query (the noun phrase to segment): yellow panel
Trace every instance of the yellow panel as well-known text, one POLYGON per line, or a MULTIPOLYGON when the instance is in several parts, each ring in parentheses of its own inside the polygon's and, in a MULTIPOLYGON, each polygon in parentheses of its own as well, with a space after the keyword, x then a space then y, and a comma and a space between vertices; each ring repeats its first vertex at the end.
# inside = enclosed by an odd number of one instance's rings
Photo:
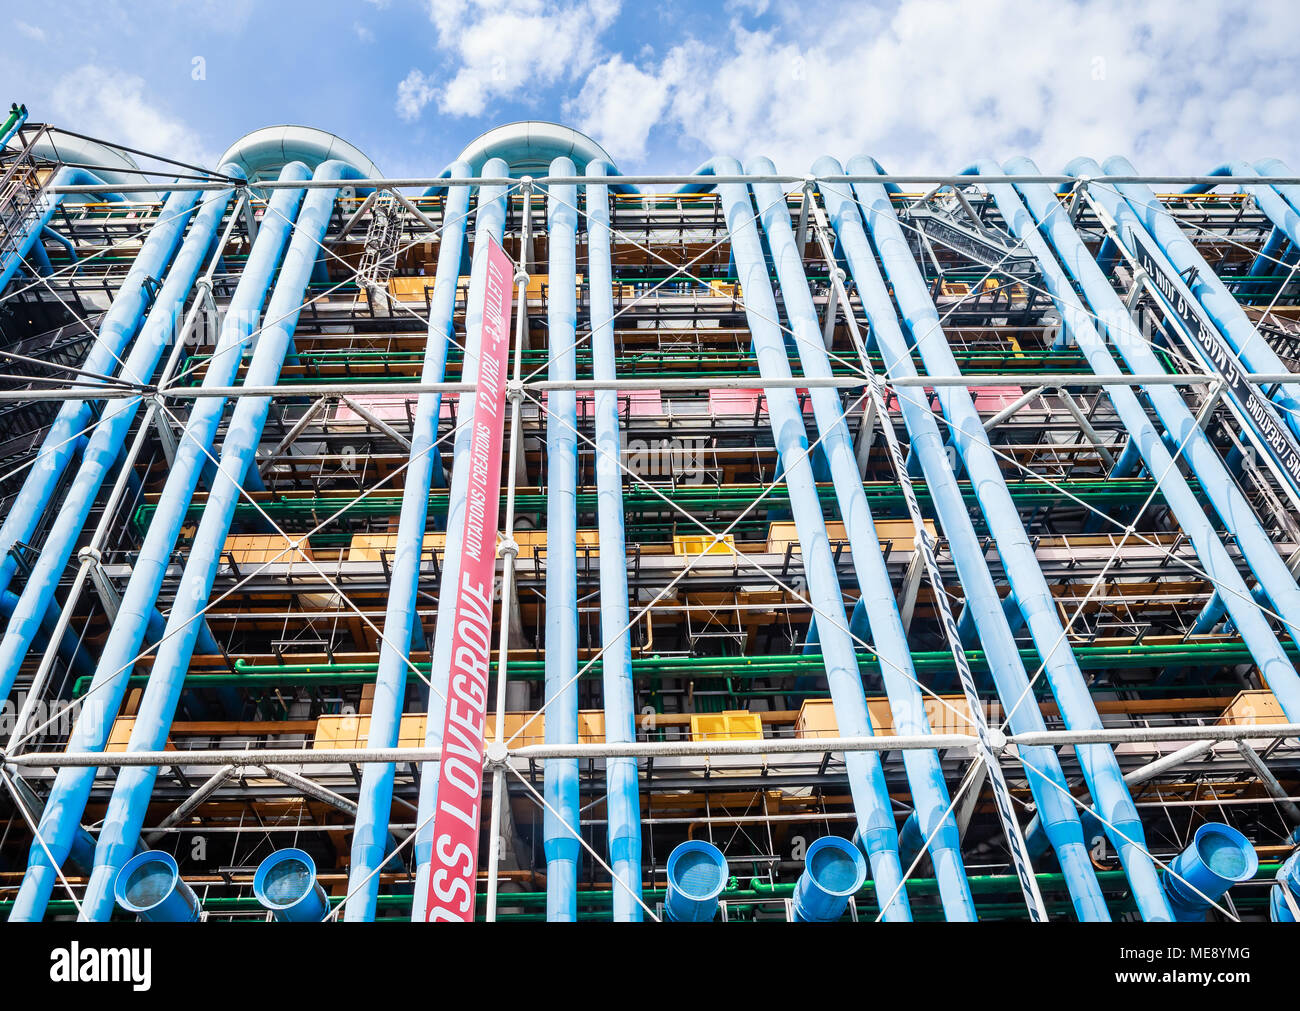
MULTIPOLYGON (((318 750, 361 748, 366 746, 370 727, 370 717, 366 715, 332 715, 319 717, 312 748, 318 750)), ((529 722, 533 714, 522 712, 507 712, 505 716, 504 738, 508 740, 527 726, 510 744, 511 748, 544 743, 545 715, 538 715, 529 722)), ((423 747, 426 739, 427 714, 404 714, 400 720, 398 747, 407 748, 423 747)), ((604 711, 579 711, 579 742, 584 743, 602 743, 605 739, 604 711)), ((484 741, 491 741, 495 735, 495 716, 489 713, 485 718, 484 741)), ((119 720, 118 724, 127 723, 119 750, 124 750, 132 721, 119 720)), ((112 743, 120 732, 115 724, 112 743)))
POLYGON ((251 564, 258 565, 269 562, 289 563, 305 561, 312 558, 310 546, 305 542, 299 547, 293 549, 283 536, 277 534, 259 535, 232 535, 225 540, 224 549, 234 560, 236 564, 251 564))
POLYGON ((736 740, 763 740, 763 735, 761 714, 742 711, 725 711, 717 714, 695 714, 690 717, 691 733, 692 740, 701 741, 736 740))
MULTIPOLYGON (((791 521, 782 521, 770 524, 767 546, 767 552, 783 554, 790 545, 796 553, 801 551, 795 523, 791 521)), ((909 519, 896 520, 877 520, 875 524, 878 537, 883 547, 888 542, 911 544, 914 537, 914 527, 909 519)), ((847 542, 848 538, 844 523, 835 521, 825 523, 828 539, 832 542, 847 542)), ((926 519, 925 528, 932 538, 937 537, 937 529, 932 521, 926 519)))
POLYGON ((1276 697, 1269 690, 1247 690, 1239 693, 1226 709, 1218 722, 1222 724, 1241 725, 1286 723, 1287 719, 1276 697))
MULTIPOLYGON (((939 697, 925 696, 924 708, 933 733, 970 734, 973 730, 969 708, 963 695, 945 695, 939 697)), ((823 738, 840 736, 831 699, 809 699, 802 704, 795 728, 795 736, 805 738, 823 738)), ((874 733, 881 736, 895 734, 892 711, 887 698, 870 696, 867 700, 868 711, 874 733)))
MULTIPOLYGON (((386 551, 391 555, 397 545, 397 533, 388 534, 357 534, 352 537, 347 554, 347 561, 359 561, 376 562, 381 560, 381 552, 386 551)), ((423 551, 444 551, 446 544, 446 533, 426 533, 423 542, 423 551)))
POLYGON ((696 556, 704 553, 723 554, 732 554, 736 546, 734 537, 728 534, 714 544, 714 537, 707 535, 673 535, 674 554, 696 556))

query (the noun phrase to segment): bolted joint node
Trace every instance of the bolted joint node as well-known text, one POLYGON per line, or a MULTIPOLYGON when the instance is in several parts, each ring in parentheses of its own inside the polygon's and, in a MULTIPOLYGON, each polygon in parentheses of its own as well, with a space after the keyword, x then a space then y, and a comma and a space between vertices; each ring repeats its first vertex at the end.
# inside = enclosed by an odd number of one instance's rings
POLYGON ((517 558, 519 551, 519 544, 511 536, 502 540, 498 547, 498 555, 503 558, 517 558))
POLYGON ((517 287, 522 285, 526 287, 530 283, 531 276, 526 270, 520 269, 514 274, 514 283, 517 287))
POLYGON ((82 561, 92 561, 98 564, 102 562, 102 554, 99 549, 91 545, 84 545, 78 552, 78 558, 82 561))
POLYGON ((508 380, 506 384, 506 397, 513 402, 517 402, 522 400, 524 396, 524 388, 522 380, 508 380))
POLYGON ((999 729, 995 728, 988 728, 987 738, 990 746, 996 755, 1002 755, 1008 747, 1009 742, 1005 733, 999 729))
POLYGON ((487 765, 492 768, 505 767, 508 759, 508 750, 505 743, 493 741, 487 744, 485 750, 485 757, 487 765))

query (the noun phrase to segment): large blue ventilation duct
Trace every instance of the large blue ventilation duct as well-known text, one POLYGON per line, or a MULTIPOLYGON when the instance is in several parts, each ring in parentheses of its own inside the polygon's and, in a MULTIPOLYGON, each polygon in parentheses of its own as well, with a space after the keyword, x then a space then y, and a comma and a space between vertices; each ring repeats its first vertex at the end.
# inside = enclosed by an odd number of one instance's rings
MULTIPOLYGON (((1042 731, 1046 726, 1031 691, 1016 641, 986 561, 984 544, 974 527, 933 412, 921 391, 899 389, 899 404, 914 458, 918 460, 966 596, 968 610, 979 633, 999 695, 1009 714, 1010 728, 1015 733, 1042 731)), ((823 157, 813 167, 826 208, 884 360, 884 373, 891 378, 916 376, 909 340, 905 337, 848 184, 827 182, 844 171, 836 160, 823 157)), ((1018 749, 1028 774, 1028 783, 1067 881, 1077 917, 1082 920, 1109 920, 1109 915, 1085 845, 1080 818, 1055 751, 1047 747, 1018 749)), ((1014 505, 1007 514, 1015 520, 1014 505)))
MULTIPOLYGON (((895 734, 929 734, 930 726, 897 603, 859 471, 856 451, 849 433, 839 392, 821 385, 810 390, 822 450, 827 461, 850 544, 851 560, 862 593, 853 611, 865 610, 891 710, 895 734)), ((758 183, 751 186, 777 275, 803 375, 823 380, 833 375, 783 191, 775 183, 758 183)), ((918 819, 932 859, 946 916, 951 920, 975 920, 976 914, 960 852, 960 838, 937 751, 908 750, 902 756, 918 819)), ((755 305, 755 315, 765 317, 774 339, 778 338, 777 306, 766 281, 756 290, 745 288, 745 303, 755 305)), ((776 168, 768 159, 759 159, 747 167, 753 175, 776 175, 776 168)), ((752 222, 743 229, 753 232, 752 222)))
POLYGON ((1195 833, 1191 844, 1169 864, 1162 874, 1163 883, 1176 917, 1181 922, 1203 921, 1213 901, 1217 902, 1232 885, 1253 878, 1259 863, 1257 854, 1245 836, 1235 828, 1222 823, 1208 823, 1200 826, 1195 833))
POLYGON ((1295 909, 1300 908, 1300 851, 1295 851, 1285 860, 1277 872, 1274 885, 1270 890, 1270 916, 1273 922, 1297 922, 1300 918, 1296 914, 1295 909))
MULTIPOLYGON (((1047 186, 1020 185, 1025 204, 1006 185, 989 187, 1010 227, 1028 243, 1044 267, 1044 280, 1078 345, 1096 375, 1120 374, 1109 347, 1117 349, 1133 373, 1156 374, 1165 371, 1150 344, 1144 339, 1047 186), (1048 241, 1082 289, 1110 339, 1108 345, 1045 245, 1048 241)), ((1267 620, 1253 600, 1233 560, 1206 515, 1201 500, 1192 492, 1130 386, 1106 388, 1142 459, 1193 545, 1206 574, 1220 587, 1218 594, 1250 649, 1260 671, 1289 716, 1300 718, 1300 679, 1267 620)), ((1296 640, 1300 644, 1300 590, 1251 506, 1175 387, 1152 385, 1143 390, 1171 440, 1198 479, 1203 497, 1207 497, 1296 640)), ((1126 207, 1099 186, 1093 196, 1124 225, 1140 227, 1126 207)), ((1038 168, 1027 159, 1012 159, 1004 167, 1007 174, 1037 174, 1038 168)), ((981 173, 999 172, 995 164, 980 164, 981 173)), ((1082 159, 1071 164, 1086 173, 1091 165, 1082 159)))
MULTIPOLYGON (((163 748, 199 632, 201 613, 210 595, 237 503, 270 410, 270 397, 245 396, 237 401, 222 449, 218 472, 191 547, 178 592, 128 744, 129 752, 163 748)), ((303 295, 329 222, 336 190, 327 187, 312 189, 306 197, 267 312, 266 322, 244 380, 250 387, 276 384, 303 302, 303 295)), ((138 838, 158 768, 131 767, 121 770, 103 823, 81 916, 87 920, 106 920, 111 911, 111 883, 138 838)), ((339 161, 328 161, 315 170, 313 180, 331 182, 362 175, 356 168, 339 161)))
MULTIPOLYGON (((1044 670, 1065 722, 1072 729, 1100 729, 1102 725, 1077 662, 1071 650, 1053 598, 967 387, 943 386, 935 394, 971 481, 1031 638, 1043 660, 1044 670)), ((928 372, 952 377, 960 373, 941 323, 884 186, 858 182, 853 186, 900 310, 928 372)), ((1077 745, 1075 749, 1095 804, 1128 874, 1140 912, 1148 920, 1167 920, 1172 916, 1158 881, 1154 861, 1146 849, 1144 830, 1112 749, 1106 745, 1077 745)), ((849 164, 849 174, 868 175, 882 171, 872 158, 858 157, 849 164)), ((1031 700, 1016 700, 1018 708, 1031 700)))
MULTIPOLYGON (((547 492, 547 554, 545 584, 545 741, 549 744, 576 744, 578 723, 577 656, 578 616, 576 533, 577 519, 577 426, 576 393, 571 389, 551 389, 546 399, 547 492)), ((551 185, 547 201, 549 265, 548 322, 548 379, 556 383, 576 380, 576 260, 577 200, 575 185, 551 185)), ((544 761, 544 791, 548 806, 544 814, 544 848, 547 866, 547 918, 551 921, 575 921, 577 917, 577 878, 580 853, 578 760, 574 757, 544 761)), ((573 176, 577 171, 571 159, 561 156, 550 164, 552 176, 573 176)))
POLYGON ((667 888, 664 907, 665 918, 671 922, 711 922, 716 914, 719 898, 729 879, 728 868, 725 857, 719 849, 711 843, 700 840, 688 840, 676 846, 670 855, 666 865, 667 888))
POLYGON ((196 893, 182 880, 176 860, 165 851, 150 850, 138 854, 125 863, 117 877, 114 887, 114 899, 123 909, 147 922, 194 922, 200 918, 201 910, 196 893))
MULTIPOLYGON (((866 737, 873 733, 839 579, 816 490, 803 414, 795 390, 789 387, 765 388, 768 418, 783 470, 800 545, 810 601, 820 620, 817 627, 839 733, 848 737, 866 737)), ((792 373, 774 302, 748 189, 743 184, 723 183, 717 186, 732 245, 731 252, 745 300, 746 316, 762 379, 789 380, 792 373)), ((844 755, 859 830, 871 864, 872 874, 888 920, 911 919, 898 850, 898 834, 878 752, 849 752, 844 755)), ((742 175, 741 165, 733 158, 716 158, 697 170, 698 175, 742 175)))
POLYGON ((255 895, 260 903, 270 911, 276 920, 284 922, 321 922, 329 911, 329 903, 323 888, 318 882, 315 863, 305 851, 295 848, 277 850, 261 862, 255 873, 253 885, 255 895))
MULTIPOLYGON (((627 743, 635 740, 635 700, 631 669, 631 642, 629 634, 629 592, 626 566, 616 564, 599 566, 602 649, 601 664, 606 743, 627 743)), ((608 859, 613 872, 612 911, 614 921, 641 921, 641 831, 637 759, 630 757, 606 758, 608 859)), ((609 218, 608 187, 595 181, 605 177, 611 166, 595 159, 587 165, 586 201, 591 341, 594 379, 607 382, 617 379, 609 218)), ((600 557, 622 559, 626 557, 618 395, 614 389, 600 389, 594 394, 595 458, 600 557)))
MULTIPOLYGON (((0 642, 0 698, 7 697, 46 612, 105 478, 119 457, 123 443, 143 400, 137 397, 110 400, 82 453, 81 463, 59 509, 0 642)), ((211 248, 233 190, 225 189, 207 193, 176 258, 121 369, 122 378, 142 384, 150 382, 165 349, 173 342, 186 299, 211 248)), ((238 175, 238 167, 226 163, 221 172, 238 175)))
POLYGON ((837 836, 826 836, 818 839, 808 847, 805 859, 805 869, 796 884, 792 900, 794 920, 804 922, 835 922, 842 917, 849 901, 865 882, 867 868, 861 853, 853 843, 837 836))
MULTIPOLYGON (((163 630, 148 630, 156 615, 155 603, 201 473, 207 462, 225 406, 225 398, 205 397, 196 400, 130 578, 86 696, 98 704, 81 708, 67 744, 72 751, 103 751, 121 705, 134 662, 147 636, 156 643, 163 630)), ((205 387, 228 386, 234 381, 246 345, 256 325, 274 272, 282 257, 304 190, 277 189, 271 199, 227 311, 215 349, 202 382, 205 387)), ((65 768, 58 770, 39 826, 50 852, 60 861, 65 859, 95 780, 95 768, 65 768)), ((40 920, 58 877, 42 846, 35 841, 29 851, 29 865, 10 916, 11 921, 40 920)), ((305 166, 295 161, 282 168, 281 181, 302 181, 311 175, 305 166)))
MULTIPOLYGON (((110 307, 100 323, 98 335, 81 367, 87 374, 114 375, 128 344, 141 325, 149 300, 145 279, 160 279, 175 252, 200 193, 193 191, 173 192, 165 202, 110 307)), ((94 409, 90 401, 72 400, 63 402, 0 528, 0 590, 8 589, 17 565, 11 549, 32 536, 74 452, 78 440, 92 420, 94 409)), ((100 184, 97 178, 69 180, 100 184)), ((0 272, 0 288, 8 277, 0 272)))
MULTIPOLYGON (((1114 186, 1169 260, 1182 275, 1214 324, 1251 372, 1284 373, 1289 371, 1267 342, 1258 333, 1235 298, 1148 187, 1141 183, 1119 183, 1114 186)), ((1272 398, 1279 406, 1279 413, 1291 429, 1300 435, 1300 382, 1281 384, 1272 398)), ((1112 157, 1104 163, 1105 173, 1112 175, 1137 175, 1136 171, 1129 161, 1121 157, 1112 157)), ((1067 164, 1066 173, 1075 176, 1087 173, 1088 159, 1077 159, 1067 164)))

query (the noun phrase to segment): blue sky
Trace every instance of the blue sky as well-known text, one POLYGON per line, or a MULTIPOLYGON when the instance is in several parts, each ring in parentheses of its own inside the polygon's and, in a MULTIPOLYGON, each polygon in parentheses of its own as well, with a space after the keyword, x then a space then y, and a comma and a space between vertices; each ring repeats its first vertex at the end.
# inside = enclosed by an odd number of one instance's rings
POLYGON ((260 126, 290 121, 329 129, 355 143, 389 175, 435 175, 470 139, 498 124, 521 118, 552 119, 582 129, 606 145, 624 171, 689 171, 710 154, 768 155, 785 171, 805 172, 818 155, 872 153, 894 171, 955 171, 977 157, 1028 154, 1053 171, 1074 155, 1128 154, 1143 172, 1201 171, 1230 158, 1281 157, 1300 169, 1300 3, 1095 0, 1029 3, 1024 0, 836 0, 631 3, 626 0, 101 0, 66 0, 13 9, 8 49, 0 58, 0 101, 26 101, 34 117, 145 149, 211 164, 231 141, 260 126))

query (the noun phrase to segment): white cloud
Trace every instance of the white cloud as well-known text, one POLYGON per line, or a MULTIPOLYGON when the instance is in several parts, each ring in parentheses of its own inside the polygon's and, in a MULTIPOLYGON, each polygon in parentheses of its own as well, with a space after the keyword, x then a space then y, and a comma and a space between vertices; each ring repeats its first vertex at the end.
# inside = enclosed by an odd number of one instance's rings
POLYGON ((45 31, 38 26, 19 20, 14 25, 18 32, 28 38, 39 43, 44 43, 47 38, 45 31))
POLYGON ((659 124, 707 152, 770 156, 782 170, 805 172, 819 155, 876 154, 889 170, 959 169, 978 157, 1028 153, 1052 171, 1077 154, 1129 153, 1141 171, 1201 170, 1217 159, 1263 156, 1278 142, 1294 145, 1294 124, 1300 121, 1300 93, 1291 48, 1300 28, 1300 9, 1287 5, 1162 0, 1145 6, 1119 0, 1049 5, 997 0, 975 7, 958 0, 902 0, 890 13, 858 3, 824 3, 779 9, 780 27, 752 32, 736 20, 723 37, 680 42, 661 60, 630 64, 614 55, 593 68, 572 107, 595 138, 632 157, 644 149, 651 128, 659 124))
POLYGON ((650 131, 661 119, 669 98, 671 83, 665 75, 644 72, 617 55, 593 69, 575 100, 566 104, 565 113, 575 118, 580 129, 600 139, 613 158, 638 161, 644 157, 646 141, 650 131))
POLYGON ((217 154, 209 150, 195 131, 179 120, 169 116, 145 98, 145 81, 140 77, 92 64, 86 64, 73 70, 57 81, 48 100, 51 123, 94 136, 108 138, 125 146, 202 166, 212 167, 217 154))
POLYGON ((429 13, 437 34, 437 49, 452 65, 452 73, 443 79, 413 69, 399 87, 397 107, 403 118, 414 118, 435 96, 441 112, 460 116, 480 116, 492 100, 513 98, 560 81, 575 79, 595 65, 600 37, 616 18, 621 0, 430 0, 429 13))
POLYGON ((398 87, 396 105, 396 111, 401 118, 408 121, 416 119, 424 108, 434 97, 436 92, 432 80, 417 69, 412 69, 398 87))
POLYGON ((354 22, 353 26, 353 30, 359 41, 366 44, 375 42, 375 36, 372 30, 359 22, 354 22))

